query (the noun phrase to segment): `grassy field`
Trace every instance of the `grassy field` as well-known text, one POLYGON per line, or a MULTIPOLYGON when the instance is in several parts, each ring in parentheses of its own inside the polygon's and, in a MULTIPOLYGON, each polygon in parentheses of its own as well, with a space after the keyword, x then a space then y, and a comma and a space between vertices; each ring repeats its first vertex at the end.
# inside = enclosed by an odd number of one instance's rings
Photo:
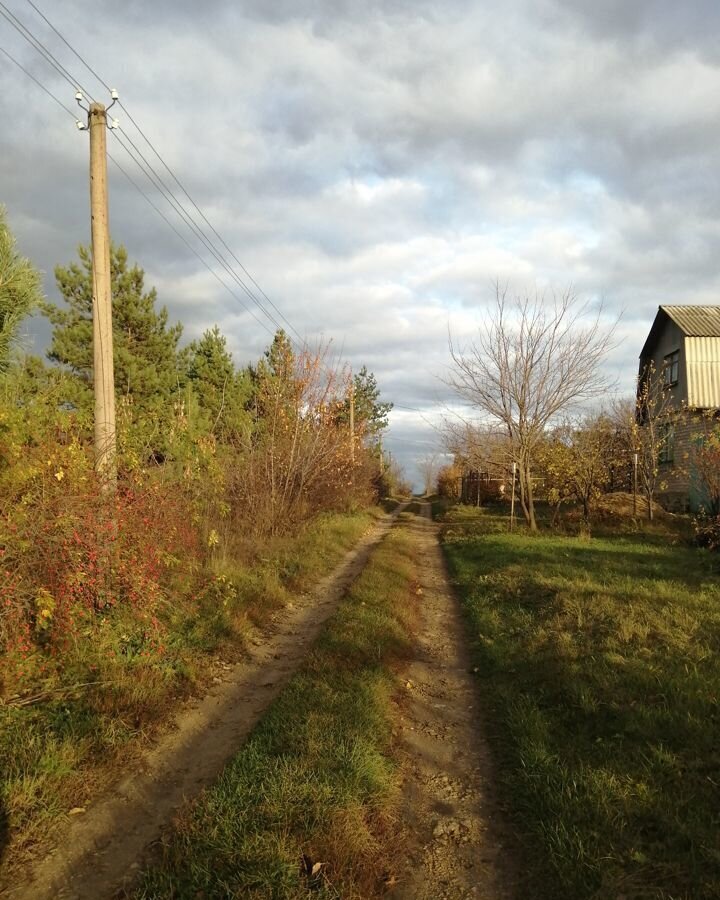
POLYGON ((603 537, 508 534, 507 520, 484 510, 456 507, 444 515, 444 550, 464 611, 478 671, 490 739, 494 747, 505 799, 525 846, 523 864, 528 880, 524 896, 557 900, 660 898, 667 900, 709 900, 720 896, 720 557, 689 547, 671 523, 656 524, 648 535, 627 524, 615 534, 606 522, 603 537))
POLYGON ((379 515, 379 509, 350 515, 328 514, 319 517, 296 536, 278 539, 262 548, 262 555, 250 547, 244 560, 217 560, 217 573, 200 596, 168 598, 164 613, 167 648, 160 658, 147 658, 134 643, 135 620, 118 608, 104 618, 74 655, 74 661, 39 694, 9 705, 0 705, 0 859, 8 842, 15 861, 72 808, 81 806, 134 757, 183 693, 201 689, 218 653, 229 659, 241 653, 247 633, 298 592, 308 590, 337 563, 379 515))
POLYGON ((393 695, 398 688, 392 667, 411 650, 416 598, 413 582, 414 565, 407 535, 397 529, 385 539, 325 630, 300 672, 293 678, 219 780, 185 816, 161 860, 146 872, 134 899, 247 897, 260 898, 368 898, 383 895, 388 871, 398 847, 397 807, 400 786, 398 769, 392 758, 393 695))

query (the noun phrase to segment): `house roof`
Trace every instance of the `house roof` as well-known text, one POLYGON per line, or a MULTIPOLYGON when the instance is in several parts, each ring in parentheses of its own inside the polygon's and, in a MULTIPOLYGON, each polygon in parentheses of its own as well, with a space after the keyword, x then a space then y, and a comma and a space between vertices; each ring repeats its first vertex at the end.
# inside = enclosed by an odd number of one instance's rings
POLYGON ((687 337, 720 337, 720 305, 713 306, 679 305, 661 305, 640 354, 641 360, 648 354, 660 330, 668 318, 675 323, 687 337))
POLYGON ((687 336, 700 337, 720 337, 720 305, 715 306, 660 306, 659 309, 664 311, 687 336))

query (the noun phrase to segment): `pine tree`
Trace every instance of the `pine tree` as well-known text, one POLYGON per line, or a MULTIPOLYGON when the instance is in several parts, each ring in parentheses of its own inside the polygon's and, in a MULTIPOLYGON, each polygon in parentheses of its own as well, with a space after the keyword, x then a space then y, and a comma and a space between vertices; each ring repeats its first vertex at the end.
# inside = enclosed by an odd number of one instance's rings
POLYGON ((272 344, 264 354, 265 359, 261 361, 260 366, 265 366, 272 376, 286 382, 291 382, 295 375, 295 356, 290 339, 283 330, 279 329, 274 335, 272 344))
POLYGON ((279 405, 292 405, 299 388, 296 371, 297 359, 290 340, 282 328, 275 333, 272 343, 256 366, 248 366, 247 373, 251 388, 251 393, 245 407, 253 411, 256 422, 260 427, 267 417, 272 415, 272 409, 279 405))
POLYGON ((6 373, 9 363, 11 347, 20 324, 41 299, 41 281, 39 273, 28 260, 18 254, 14 238, 6 222, 5 210, 0 206, 0 374, 6 373))
POLYGON ((244 408, 250 392, 250 383, 246 373, 237 373, 225 339, 217 326, 204 332, 200 339, 192 342, 185 351, 187 361, 187 378, 195 394, 201 409, 207 416, 208 426, 220 440, 233 440, 248 427, 249 417, 244 408))
MULTIPOLYGON (((380 391, 375 375, 364 366, 353 378, 354 402, 355 408, 354 417, 357 432, 363 434, 369 444, 375 445, 379 443, 382 432, 388 427, 388 416, 393 407, 392 402, 380 402, 380 391)), ((349 398, 343 404, 338 416, 338 423, 345 425, 349 423, 349 398)))
POLYGON ((363 424, 366 433, 370 439, 379 439, 380 435, 388 426, 388 416, 393 407, 392 402, 380 402, 380 390, 375 375, 368 371, 364 365, 354 379, 355 417, 357 421, 363 424))
MULTIPOLYGON (((136 265, 129 267, 125 247, 112 245, 111 264, 115 382, 118 399, 133 407, 135 417, 162 416, 172 405, 172 397, 178 386, 179 374, 178 343, 182 333, 181 324, 169 326, 167 308, 156 309, 156 289, 145 291, 143 270, 136 265)), ((72 263, 67 267, 56 266, 55 274, 58 286, 67 306, 62 308, 46 302, 41 307, 53 325, 52 341, 48 357, 66 367, 77 376, 82 387, 74 401, 83 404, 91 405, 93 361, 92 334, 92 267, 91 252, 88 247, 79 246, 80 264, 72 263)))

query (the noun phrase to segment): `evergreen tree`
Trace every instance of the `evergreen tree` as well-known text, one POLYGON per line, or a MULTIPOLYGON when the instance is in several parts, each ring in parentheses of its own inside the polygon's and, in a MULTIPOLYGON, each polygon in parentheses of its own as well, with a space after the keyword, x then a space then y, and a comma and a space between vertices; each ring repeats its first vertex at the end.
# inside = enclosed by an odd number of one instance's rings
POLYGON ((249 419, 244 407, 250 392, 250 383, 246 372, 237 373, 225 339, 217 326, 204 332, 200 339, 192 342, 185 351, 187 360, 187 378, 197 398, 200 407, 208 417, 208 427, 222 440, 231 440, 246 429, 249 419))
POLYGON ((293 380, 295 373, 295 356, 290 339, 283 330, 279 329, 274 336, 272 343, 264 355, 266 359, 259 364, 266 367, 270 375, 285 382, 289 382, 293 380))
POLYGON ((7 224, 4 209, 0 206, 0 375, 7 371, 12 343, 16 336, 20 323, 41 299, 41 280, 38 272, 29 261, 18 254, 15 242, 7 224))
MULTIPOLYGON (((356 427, 362 433, 370 444, 379 444, 382 432, 388 427, 388 416, 394 404, 380 401, 380 391, 375 375, 367 370, 365 365, 353 378, 354 398, 354 415, 356 427)), ((349 397, 344 402, 338 415, 338 423, 345 425, 349 424, 349 397)))
MULTIPOLYGON (((135 417, 160 416, 172 406, 171 399, 178 386, 179 374, 178 344, 182 331, 181 324, 169 326, 167 308, 156 309, 156 289, 145 291, 143 270, 136 265, 129 267, 126 248, 113 245, 111 249, 111 265, 115 381, 117 397, 133 407, 135 417)), ((91 403, 93 360, 92 335, 92 269, 91 252, 88 247, 79 246, 80 263, 72 263, 67 267, 56 266, 55 274, 58 286, 67 306, 63 308, 49 303, 43 303, 43 310, 53 325, 52 341, 48 357, 66 367, 77 376, 82 387, 74 401, 82 405, 91 403)))
POLYGON ((364 365, 354 379, 355 419, 362 424, 368 437, 374 440, 379 439, 380 435, 388 426, 388 416, 393 407, 392 402, 380 402, 380 390, 375 375, 368 371, 364 365))
POLYGON ((274 336, 272 343, 256 366, 248 367, 247 372, 251 387, 251 392, 245 408, 253 411, 256 421, 260 424, 270 413, 269 406, 283 405, 288 402, 292 403, 292 399, 298 388, 296 376, 296 356, 289 338, 283 330, 279 329, 274 336))

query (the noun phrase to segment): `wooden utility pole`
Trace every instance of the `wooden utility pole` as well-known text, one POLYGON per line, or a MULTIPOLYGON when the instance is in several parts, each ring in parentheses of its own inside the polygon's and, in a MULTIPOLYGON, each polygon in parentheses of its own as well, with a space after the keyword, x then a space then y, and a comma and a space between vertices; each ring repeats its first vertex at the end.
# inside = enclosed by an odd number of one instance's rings
POLYGON ((512 463, 512 486, 511 503, 511 507, 510 530, 512 531, 514 527, 515 513, 515 486, 516 478, 517 464, 514 460, 512 463))
POLYGON ((93 353, 95 467, 105 493, 114 493, 117 479, 116 456, 116 430, 113 349, 110 239, 109 234, 106 145, 107 118, 105 105, 98 103, 91 103, 88 115, 88 127, 90 139, 90 183, 93 293, 92 313, 93 327, 93 353))
POLYGON ((349 401, 349 409, 350 449, 350 459, 352 468, 354 469, 355 461, 355 427, 354 423, 355 419, 355 399, 354 384, 351 373, 349 392, 350 392, 349 401))
POLYGON ((637 485, 638 463, 638 452, 634 452, 633 455, 633 518, 637 518, 637 485))

